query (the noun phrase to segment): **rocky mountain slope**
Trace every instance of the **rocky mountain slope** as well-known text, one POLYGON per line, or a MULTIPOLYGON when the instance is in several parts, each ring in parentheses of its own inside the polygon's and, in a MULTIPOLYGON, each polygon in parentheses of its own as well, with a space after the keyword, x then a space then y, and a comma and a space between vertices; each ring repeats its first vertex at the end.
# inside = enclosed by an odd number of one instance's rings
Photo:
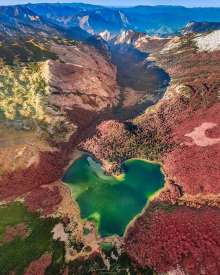
POLYGON ((106 33, 101 33, 100 36, 101 36, 108 41, 114 44, 115 45, 128 45, 132 46, 140 51, 149 53, 156 52, 157 52, 164 47, 163 46, 171 39, 169 38, 162 38, 159 36, 149 36, 148 34, 134 31, 132 30, 126 30, 128 31, 123 31, 116 36, 112 37, 110 36, 110 32, 107 36, 107 40, 106 37, 106 33))

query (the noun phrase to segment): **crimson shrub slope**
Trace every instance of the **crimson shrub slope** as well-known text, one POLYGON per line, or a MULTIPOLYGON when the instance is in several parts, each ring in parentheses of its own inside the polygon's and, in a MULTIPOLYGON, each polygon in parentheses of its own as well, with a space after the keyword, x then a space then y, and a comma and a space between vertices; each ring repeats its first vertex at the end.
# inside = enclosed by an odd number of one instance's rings
POLYGON ((220 271, 220 265, 219 261, 220 253, 220 215, 219 210, 206 208, 198 210, 184 207, 181 207, 170 212, 162 209, 150 213, 146 213, 137 219, 133 226, 129 229, 126 238, 126 249, 129 254, 136 262, 142 266, 149 266, 154 268, 158 272, 166 272, 181 266, 186 273, 191 275, 200 274, 207 274, 218 275, 220 271))

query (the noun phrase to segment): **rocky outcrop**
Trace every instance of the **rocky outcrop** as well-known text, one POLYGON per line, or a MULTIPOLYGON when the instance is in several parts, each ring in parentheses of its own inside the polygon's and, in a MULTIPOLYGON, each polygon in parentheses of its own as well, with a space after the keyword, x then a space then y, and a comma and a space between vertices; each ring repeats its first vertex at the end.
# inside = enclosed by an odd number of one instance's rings
POLYGON ((148 36, 144 33, 142 33, 136 32, 132 30, 125 30, 121 32, 114 40, 114 44, 126 44, 133 45, 137 42, 136 41, 142 38, 148 36))
POLYGON ((218 22, 197 22, 193 21, 193 22, 188 23, 184 29, 183 27, 182 34, 187 35, 185 34, 196 33, 203 33, 212 31, 220 29, 220 23, 218 22))
POLYGON ((130 45, 141 51, 149 53, 156 52, 157 52, 162 49, 165 44, 171 39, 167 38, 162 38, 158 36, 150 36, 145 33, 141 33, 131 30, 126 30, 128 31, 123 31, 117 36, 112 39, 112 42, 116 45, 124 44, 126 45, 130 45))
POLYGON ((216 31, 209 33, 209 34, 197 36, 194 40, 197 46, 200 51, 211 51, 209 52, 216 51, 220 51, 220 30, 216 30, 216 31))

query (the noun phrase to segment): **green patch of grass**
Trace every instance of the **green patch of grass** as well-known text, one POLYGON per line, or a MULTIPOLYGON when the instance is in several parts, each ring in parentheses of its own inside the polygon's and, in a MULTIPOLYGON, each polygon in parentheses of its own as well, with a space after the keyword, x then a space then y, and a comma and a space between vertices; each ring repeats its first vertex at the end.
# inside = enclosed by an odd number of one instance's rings
POLYGON ((198 47, 195 41, 194 41, 192 36, 190 35, 187 36, 183 38, 185 39, 182 39, 180 47, 180 49, 192 49, 197 50, 198 48, 198 47))
POLYGON ((64 269, 65 257, 65 248, 62 242, 58 241, 53 241, 52 246, 53 253, 52 258, 52 263, 47 269, 45 273, 45 275, 48 275, 61 274, 64 269))
POLYGON ((25 210, 26 209, 22 207, 21 208, 19 203, 15 203, 10 205, 0 207, 0 218, 1 216, 0 223, 0 240, 2 240, 5 230, 7 226, 13 226, 20 223, 28 221, 29 215, 25 210))
POLYGON ((52 255, 52 259, 51 270, 56 273, 47 273, 50 274, 59 274, 59 271, 63 268, 64 264, 64 257, 65 253, 64 248, 64 244, 60 242, 53 240, 51 232, 53 228, 59 221, 58 219, 50 218, 40 218, 38 214, 32 214, 28 212, 24 206, 20 203, 14 203, 9 205, 0 207, 0 214, 1 218, 0 223, 0 240, 2 240, 5 231, 8 226, 14 226, 20 223, 25 223, 30 230, 30 234, 24 239, 17 237, 15 239, 0 246, 0 266, 1 274, 8 274, 12 271, 15 271, 16 275, 20 275, 24 274, 24 270, 28 267, 31 262, 40 258, 43 254, 48 253, 52 255))
POLYGON ((55 37, 54 36, 53 41, 59 45, 71 46, 75 46, 79 45, 79 42, 74 40, 70 40, 65 38, 59 37, 55 37))
POLYGON ((84 229, 83 227, 83 233, 86 237, 89 233, 90 235, 90 229, 85 227, 84 229))
POLYGON ((104 242, 100 244, 102 250, 108 252, 112 250, 113 246, 113 244, 109 242, 104 242))

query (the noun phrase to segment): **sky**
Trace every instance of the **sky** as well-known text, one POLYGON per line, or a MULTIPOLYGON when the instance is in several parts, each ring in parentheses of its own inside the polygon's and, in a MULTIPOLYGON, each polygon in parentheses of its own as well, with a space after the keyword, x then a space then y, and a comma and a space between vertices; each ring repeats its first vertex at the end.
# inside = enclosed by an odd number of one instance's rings
POLYGON ((0 5, 11 5, 16 4, 33 3, 37 3, 41 2, 46 3, 54 3, 61 2, 59 3, 66 2, 64 3, 73 2, 82 2, 86 3, 102 5, 109 6, 126 6, 147 5, 178 5, 190 7, 220 7, 220 0, 80 0, 76 1, 72 0, 0 0, 0 5))

